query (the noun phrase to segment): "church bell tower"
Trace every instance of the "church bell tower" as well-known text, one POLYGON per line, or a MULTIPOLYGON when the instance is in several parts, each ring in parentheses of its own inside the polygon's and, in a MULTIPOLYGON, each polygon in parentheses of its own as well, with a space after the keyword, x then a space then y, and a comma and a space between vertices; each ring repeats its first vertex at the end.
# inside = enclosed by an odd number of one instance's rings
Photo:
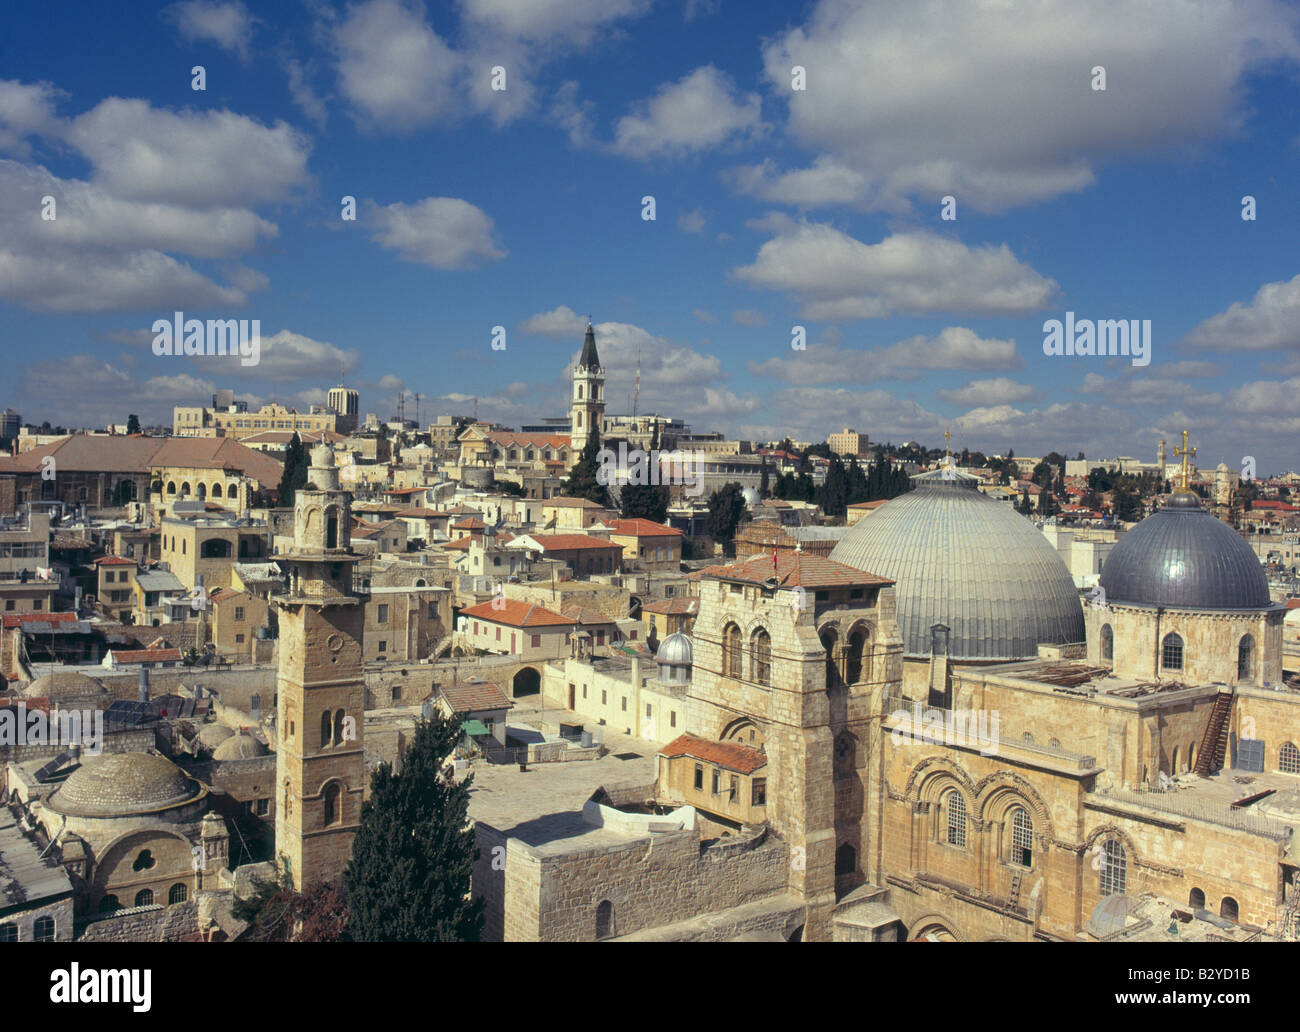
POLYGON ((600 362, 595 343, 593 326, 589 320, 586 330, 583 348, 577 366, 573 369, 571 408, 571 461, 576 463, 593 432, 603 437, 605 402, 604 393, 605 371, 600 362))
POLYGON ((365 784, 363 650, 364 600, 354 589, 354 569, 360 558, 350 551, 351 495, 339 489, 339 477, 332 450, 323 444, 312 451, 307 487, 296 494, 293 549, 285 558, 289 584, 287 592, 272 599, 279 612, 279 641, 276 854, 288 867, 295 889, 300 891, 315 883, 337 883, 351 854, 352 841, 358 827, 365 784))

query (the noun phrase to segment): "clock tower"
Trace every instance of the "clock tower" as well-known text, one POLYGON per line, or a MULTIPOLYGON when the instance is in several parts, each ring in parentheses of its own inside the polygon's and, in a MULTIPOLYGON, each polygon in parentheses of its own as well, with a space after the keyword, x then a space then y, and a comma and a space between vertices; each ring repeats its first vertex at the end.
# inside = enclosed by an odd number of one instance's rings
POLYGON ((350 550, 351 495, 339 489, 339 477, 332 450, 325 444, 312 450, 307 487, 296 493, 293 549, 285 558, 288 591, 274 597, 280 626, 277 725, 277 786, 276 853, 288 867, 295 889, 301 891, 314 883, 337 883, 351 854, 352 841, 359 824, 364 788, 364 686, 362 666, 365 601, 354 588, 354 570, 359 557, 350 550))
POLYGON ((571 461, 576 463, 593 433, 603 437, 605 402, 604 393, 605 371, 600 362, 595 343, 593 326, 589 320, 580 357, 572 377, 571 420, 571 461))

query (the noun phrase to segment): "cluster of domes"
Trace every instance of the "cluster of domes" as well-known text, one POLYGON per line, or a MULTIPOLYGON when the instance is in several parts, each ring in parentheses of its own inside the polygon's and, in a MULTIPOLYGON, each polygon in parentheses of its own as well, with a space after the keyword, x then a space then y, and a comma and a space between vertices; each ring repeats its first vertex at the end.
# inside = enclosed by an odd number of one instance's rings
POLYGON ((913 477, 915 490, 891 500, 851 528, 829 556, 835 561, 894 580, 898 618, 907 658, 927 658, 931 653, 932 627, 940 623, 948 628, 948 656, 955 660, 1010 660, 1036 656, 1039 643, 1066 644, 1085 640, 1084 620, 1078 592, 1069 570, 1046 538, 1034 525, 1007 505, 977 491, 978 478, 947 469, 913 477))

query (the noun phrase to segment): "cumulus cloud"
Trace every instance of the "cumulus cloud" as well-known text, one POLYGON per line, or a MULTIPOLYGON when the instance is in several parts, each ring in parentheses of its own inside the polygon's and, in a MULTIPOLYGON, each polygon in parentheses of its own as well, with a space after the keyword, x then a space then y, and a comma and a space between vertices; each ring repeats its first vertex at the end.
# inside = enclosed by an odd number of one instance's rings
POLYGON ((1233 302, 1228 309, 1203 321, 1188 334, 1183 343, 1190 348, 1257 351, 1264 350, 1300 350, 1300 274, 1289 280, 1262 285, 1249 303, 1233 302))
POLYGON ((779 357, 748 364, 752 374, 770 376, 792 384, 869 383, 882 378, 916 379, 923 370, 979 370, 1017 368, 1021 365, 1014 340, 981 337, 967 327, 948 327, 933 336, 918 335, 881 348, 869 349, 844 348, 829 344, 813 343, 803 352, 786 351, 779 357))
POLYGON ((1300 58, 1295 10, 1277 0, 1248 0, 1229 6, 1194 0, 1173 0, 1157 5, 1134 5, 1123 0, 1042 0, 1031 5, 1004 3, 958 4, 929 0, 903 4, 865 4, 852 0, 820 0, 803 23, 778 34, 763 47, 764 70, 776 96, 789 104, 789 135, 818 156, 809 169, 783 172, 768 164, 738 171, 737 186, 769 200, 810 206, 851 201, 862 207, 897 210, 950 193, 978 210, 1001 210, 1084 189, 1095 181, 1097 166, 1113 157, 1193 146, 1241 129, 1247 76, 1279 59, 1300 58), (1108 79, 1105 93, 1091 90, 1091 68, 1104 64, 1108 79), (791 67, 806 68, 807 89, 791 90, 791 67))
POLYGON ((637 158, 647 158, 660 155, 681 155, 713 148, 735 140, 753 136, 766 128, 761 121, 761 101, 755 93, 739 95, 731 78, 713 66, 708 65, 697 69, 676 82, 662 86, 655 96, 634 106, 633 112, 620 119, 615 128, 614 151, 637 158))
POLYGON ((762 223, 778 234, 762 245, 753 264, 732 269, 731 276, 756 288, 791 292, 800 299, 805 318, 835 322, 884 317, 896 313, 965 312, 975 314, 1021 315, 1048 306, 1058 293, 1057 283, 1016 259, 1007 245, 970 247, 954 240, 928 233, 895 233, 876 244, 864 243, 829 225, 769 219, 762 223))
POLYGON ((708 218, 700 207, 679 215, 677 222, 678 228, 684 232, 692 234, 702 234, 708 218))
POLYGON ((768 316, 758 309, 735 309, 732 313, 732 321, 739 325, 750 327, 758 327, 765 326, 768 322, 768 316))
POLYGON ((464 200, 447 197, 431 197, 410 205, 399 203, 382 206, 372 203, 368 205, 367 221, 375 226, 370 238, 383 247, 396 252, 402 260, 426 265, 443 270, 474 268, 482 263, 502 260, 508 255, 495 238, 494 222, 483 210, 464 200))
POLYGON ((49 134, 57 125, 56 109, 60 99, 67 94, 48 83, 25 83, 15 80, 0 80, 0 154, 7 153, 26 158, 30 153, 29 136, 49 134))
POLYGON ((242 2, 206 2, 202 0, 185 0, 164 9, 163 16, 174 23, 181 34, 186 40, 211 42, 238 55, 242 61, 247 62, 255 21, 242 2))
POLYGON ((1025 401, 1034 397, 1038 392, 1033 386, 1016 382, 1004 377, 976 380, 960 388, 936 391, 939 397, 955 404, 973 406, 993 406, 1025 401))
POLYGON ((539 42, 563 39, 569 45, 586 46, 616 21, 642 16, 650 9, 653 0, 529 0, 523 4, 515 0, 462 0, 462 10, 466 18, 498 33, 524 40, 539 42))

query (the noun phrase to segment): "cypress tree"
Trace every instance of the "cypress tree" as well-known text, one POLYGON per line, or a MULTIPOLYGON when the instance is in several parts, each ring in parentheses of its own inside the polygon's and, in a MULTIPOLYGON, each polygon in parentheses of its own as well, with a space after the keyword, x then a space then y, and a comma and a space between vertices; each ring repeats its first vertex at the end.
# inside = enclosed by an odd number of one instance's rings
POLYGON ((352 857, 344 871, 349 911, 348 933, 356 941, 436 942, 480 940, 485 901, 468 899, 472 863, 478 858, 473 828, 467 818, 470 778, 455 784, 441 774, 461 734, 458 716, 449 720, 436 713, 417 724, 414 737, 404 755, 402 772, 396 775, 388 762, 380 764, 371 777, 371 799, 363 804, 361 824, 354 840, 352 857))
POLYGON ((296 491, 306 486, 309 461, 306 451, 296 431, 286 448, 282 476, 277 489, 277 499, 279 507, 292 507, 295 501, 296 491))
POLYGON ((604 506, 609 504, 608 493, 605 484, 601 483, 599 475, 600 463, 597 457, 601 447, 599 435, 594 429, 584 448, 578 461, 572 468, 562 490, 564 496, 585 498, 604 506))

